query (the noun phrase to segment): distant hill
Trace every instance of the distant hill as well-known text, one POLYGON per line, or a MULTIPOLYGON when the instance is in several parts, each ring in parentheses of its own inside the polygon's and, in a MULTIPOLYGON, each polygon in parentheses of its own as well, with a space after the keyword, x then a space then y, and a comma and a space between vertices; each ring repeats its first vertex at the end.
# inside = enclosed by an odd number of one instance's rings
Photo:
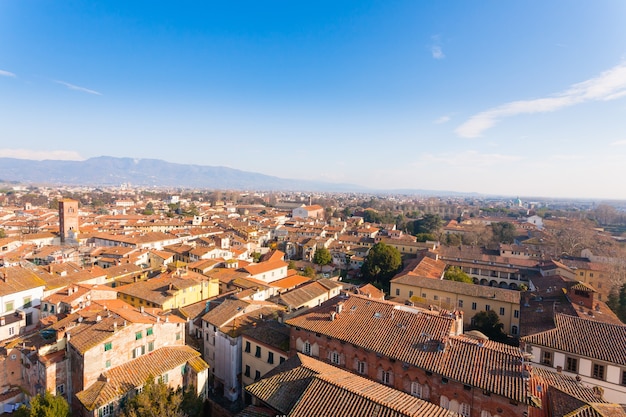
POLYGON ((288 179, 224 167, 178 164, 155 159, 140 159, 100 156, 81 161, 49 160, 40 161, 10 158, 0 158, 0 180, 9 183, 22 183, 44 185, 118 186, 125 183, 143 187, 175 187, 229 190, 302 191, 349 192, 366 193, 447 196, 477 195, 473 193, 416 189, 377 190, 352 184, 288 179))
POLYGON ((289 190, 345 192, 349 191, 364 192, 364 187, 348 184, 339 184, 311 181, 288 179, 223 167, 178 164, 155 159, 139 159, 102 156, 79 161, 46 160, 40 161, 10 158, 0 158, 0 178, 6 181, 36 184, 65 185, 115 186, 126 182, 136 186, 151 186, 220 189, 255 190, 289 190))

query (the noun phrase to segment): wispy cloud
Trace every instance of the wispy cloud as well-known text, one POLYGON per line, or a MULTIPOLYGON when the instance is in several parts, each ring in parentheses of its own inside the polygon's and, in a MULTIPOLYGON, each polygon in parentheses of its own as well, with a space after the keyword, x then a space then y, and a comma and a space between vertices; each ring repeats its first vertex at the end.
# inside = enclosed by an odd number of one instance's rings
POLYGON ((77 91, 84 92, 90 94, 98 95, 102 95, 100 92, 82 87, 71 84, 63 81, 55 80, 56 83, 66 86, 69 89, 77 91))
POLYGON ((443 116, 442 116, 433 121, 433 123, 438 124, 443 124, 448 122, 452 118, 449 116, 445 115, 443 116))
POLYGON ((16 149, 0 148, 0 157, 21 159, 36 160, 84 160, 77 151, 58 150, 47 151, 44 150, 16 149))
POLYGON ((443 52, 441 47, 437 45, 433 45, 431 48, 431 51, 433 58, 437 59, 441 59, 445 58, 445 54, 443 52))
POLYGON ((626 146, 626 138, 625 140, 621 140, 615 141, 610 144, 612 146, 626 146))
POLYGON ((2 70, 0 70, 0 76, 12 77, 16 77, 17 76, 13 73, 8 71, 2 70))
POLYGON ((431 37, 433 42, 430 47, 430 48, 432 56, 434 59, 443 59, 445 58, 445 54, 444 54, 441 46, 440 37, 439 35, 435 35, 431 37))
POLYGON ((456 133, 462 137, 470 138, 479 137, 486 130, 492 127, 503 118, 523 114, 527 114, 551 112, 567 107, 590 101, 605 101, 617 99, 626 96, 626 63, 622 63, 604 72, 597 77, 573 85, 565 91, 548 97, 529 100, 514 101, 476 114, 456 129, 456 133))
POLYGON ((569 161, 580 160, 584 159, 584 155, 566 154, 559 154, 551 156, 551 160, 569 161))

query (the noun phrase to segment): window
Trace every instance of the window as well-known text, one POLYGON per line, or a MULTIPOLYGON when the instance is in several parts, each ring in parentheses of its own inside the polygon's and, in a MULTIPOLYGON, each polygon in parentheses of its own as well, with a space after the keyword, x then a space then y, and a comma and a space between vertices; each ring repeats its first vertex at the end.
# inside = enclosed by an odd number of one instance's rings
POLYGON ((411 383, 411 395, 418 397, 416 398, 424 399, 428 399, 430 396, 429 389, 428 385, 423 385, 416 381, 411 383))
POLYGON ((143 335, 142 331, 138 331, 135 336, 135 340, 139 340, 142 339, 143 335))
POLYGON ((366 362, 362 361, 357 361, 357 365, 356 367, 357 373, 362 374, 366 374, 367 370, 366 362))
POLYGON ((504 307, 500 307, 499 312, 500 315, 503 316, 505 315, 505 309, 504 307))
POLYGON ((477 310, 477 306, 476 302, 472 302, 472 310, 477 310))
POLYGON ((260 358, 261 356, 261 348, 260 346, 256 346, 256 348, 255 357, 260 358))
POLYGON ((31 297, 25 297, 23 300, 23 306, 24 308, 28 308, 32 306, 32 304, 31 297))
POLYGON ((154 335, 153 334, 154 330, 153 327, 151 327, 147 329, 146 334, 148 336, 154 335))
POLYGON ((268 358, 267 362, 270 364, 274 364, 274 353, 272 352, 268 352, 268 358))
POLYGON ((410 299, 413 295, 413 291, 409 291, 409 297, 410 299))
POLYGON ((605 376, 605 369, 604 365, 598 364, 593 364, 592 377, 597 379, 601 379, 603 380, 605 376))
POLYGON ((63 395, 65 392, 65 388, 64 384, 61 384, 57 386, 56 389, 57 394, 63 395))
POLYGON ((260 371, 256 370, 258 371, 255 371, 255 381, 260 379, 261 376, 260 371))
POLYGON ((247 365, 245 366, 245 370, 244 374, 246 377, 250 377, 251 373, 251 369, 249 365, 247 365))
POLYGON ((284 363, 286 359, 284 359, 286 358, 281 356, 279 361, 281 365, 283 363, 284 363))
POLYGON ((169 380, 169 377, 167 373, 159 377, 159 382, 161 382, 165 384, 167 384, 169 380))
POLYGON ((104 345, 104 351, 108 351, 112 349, 112 342, 106 342, 104 345))
POLYGON ((463 308, 463 300, 458 300, 458 306, 459 308, 463 308))
POLYGON ((397 287, 395 292, 396 296, 399 296, 400 294, 400 289, 398 288, 397 287))
POLYGON ((105 368, 107 368, 107 369, 111 367, 111 360, 106 360, 105 364, 105 368))
POLYGON ((543 351, 542 356, 541 364, 552 366, 552 352, 548 351, 543 351))
POLYGON ((624 370, 622 371, 621 380, 621 385, 626 385, 626 370, 624 370))
POLYGON ((434 299, 435 301, 439 300, 439 296, 438 295, 434 295, 434 299))
POLYGON ((381 380, 383 384, 389 385, 391 384, 392 376, 391 372, 389 371, 383 371, 381 380))
POLYGON ((578 372, 578 362, 577 358, 569 357, 566 358, 565 367, 566 371, 576 373, 578 372))
POLYGON ((490 311, 491 307, 490 309, 490 305, 485 305, 485 309, 487 312, 490 311))
POLYGON ((519 318, 519 310, 514 310, 514 318, 519 318))
POLYGON ((513 335, 517 335, 519 330, 518 331, 518 326, 514 325, 513 325, 511 329, 512 336, 513 335))
POLYGON ((251 349, 251 345, 249 341, 246 341, 245 347, 245 351, 246 353, 250 353, 251 349))
POLYGON ((15 334, 15 327, 10 327, 9 326, 8 331, 9 336, 11 336, 15 334))
POLYGON ((154 349, 154 342, 152 341, 148 343, 148 352, 152 352, 154 349))
POLYGON ((442 395, 440 398, 440 406, 445 409, 449 409, 449 399, 445 396, 442 395))
POLYGON ((310 356, 311 354, 311 344, 307 341, 305 341, 303 347, 303 353, 310 356))
POLYGON ((330 359, 333 364, 340 364, 341 361, 340 354, 336 352, 332 352, 330 356, 330 359))
POLYGON ((180 340, 181 338, 181 333, 179 332, 177 333, 176 334, 176 340, 180 340))
POLYGON ((9 302, 5 302, 5 313, 14 310, 14 302, 12 301, 7 301, 9 302))
POLYGON ((107 404, 99 409, 98 412, 98 417, 108 417, 113 415, 113 413, 114 409, 113 404, 107 404))
POLYGON ((471 412, 471 408, 469 404, 465 403, 461 403, 459 409, 459 414, 460 414, 465 417, 469 417, 471 412))

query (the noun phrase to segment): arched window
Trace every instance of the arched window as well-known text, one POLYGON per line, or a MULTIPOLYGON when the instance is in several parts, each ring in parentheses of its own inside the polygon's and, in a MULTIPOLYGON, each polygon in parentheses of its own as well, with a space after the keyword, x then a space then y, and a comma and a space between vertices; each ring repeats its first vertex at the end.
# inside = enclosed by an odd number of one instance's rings
MULTIPOLYGON (((440 398, 440 406, 445 409, 449 409, 450 404, 449 399, 445 396, 443 394, 440 398)), ((482 415, 481 417, 483 417, 482 415)))
POLYGON ((423 385, 416 381, 415 381, 411 383, 411 395, 415 396, 421 399, 428 399, 430 395, 428 385, 425 384, 423 385))
POLYGON ((490 412, 489 412, 486 410, 482 410, 481 412, 481 416, 479 417, 492 417, 490 412))
POLYGON ((305 341, 303 345, 303 353, 310 356, 311 354, 311 344, 307 341, 305 341))
POLYGON ((518 326, 514 325, 513 324, 512 329, 511 333, 514 335, 517 335, 518 333, 518 326))
POLYGON ((470 405, 466 403, 461 403, 459 409, 459 414, 460 414, 465 417, 470 417, 471 409, 470 405))

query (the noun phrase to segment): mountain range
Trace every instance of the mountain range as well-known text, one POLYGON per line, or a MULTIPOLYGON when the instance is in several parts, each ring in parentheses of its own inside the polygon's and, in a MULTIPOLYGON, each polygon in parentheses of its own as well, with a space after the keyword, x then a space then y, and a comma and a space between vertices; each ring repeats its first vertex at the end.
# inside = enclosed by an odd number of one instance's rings
POLYGON ((142 187, 174 187, 208 189, 237 190, 294 191, 315 191, 338 192, 388 193, 434 195, 466 195, 475 193, 460 193, 456 192, 414 189, 392 190, 375 190, 352 184, 289 179, 224 167, 172 163, 156 159, 141 159, 100 156, 80 161, 54 160, 33 160, 10 158, 0 158, 0 181, 24 183, 36 185, 51 185, 116 186, 126 183, 142 187))
POLYGON ((45 185, 118 186, 126 182, 136 186, 178 187, 189 188, 251 190, 289 190, 346 192, 351 191, 361 192, 365 191, 364 187, 348 184, 341 184, 302 180, 288 179, 224 167, 180 164, 154 159, 139 159, 102 156, 79 161, 55 160, 32 160, 9 158, 0 158, 0 180, 45 185))

